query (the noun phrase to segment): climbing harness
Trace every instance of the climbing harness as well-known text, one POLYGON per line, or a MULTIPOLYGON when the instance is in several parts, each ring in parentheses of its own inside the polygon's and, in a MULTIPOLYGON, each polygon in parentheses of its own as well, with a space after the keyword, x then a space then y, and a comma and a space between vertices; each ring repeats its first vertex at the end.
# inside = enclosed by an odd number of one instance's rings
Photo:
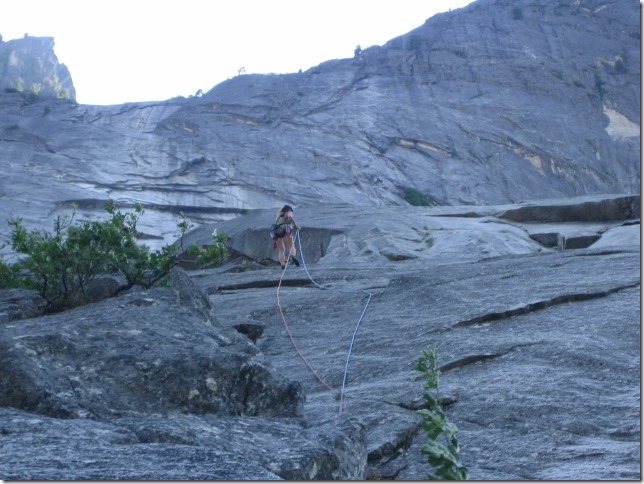
MULTIPOLYGON (((367 300, 353 332, 347 355, 343 376, 342 385, 339 394, 339 414, 342 414, 344 407, 344 400, 345 390, 350 358, 358 330, 367 310, 372 297, 372 293, 368 291, 359 289, 355 290, 347 289, 339 289, 321 285, 312 278, 306 265, 302 249, 301 241, 299 230, 295 231, 303 267, 310 281, 317 287, 322 290, 327 290, 345 293, 354 293, 361 292, 367 294, 367 300)), ((279 294, 283 278, 287 267, 292 256, 289 252, 289 256, 284 267, 278 284, 276 297, 279 310, 286 329, 290 339, 296 351, 306 365, 317 379, 326 387, 332 391, 336 390, 333 386, 327 383, 305 357, 298 347, 286 320, 281 304, 279 294)))

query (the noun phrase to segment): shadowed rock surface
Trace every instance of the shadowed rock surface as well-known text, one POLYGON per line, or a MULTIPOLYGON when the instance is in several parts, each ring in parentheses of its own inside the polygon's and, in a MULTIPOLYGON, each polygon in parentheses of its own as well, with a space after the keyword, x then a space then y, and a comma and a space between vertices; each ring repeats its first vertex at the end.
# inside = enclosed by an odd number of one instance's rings
MULTIPOLYGON (((559 208, 554 201, 499 207, 418 207, 408 210, 405 219, 391 224, 393 208, 324 207, 296 212, 302 228, 300 267, 288 266, 284 275, 274 260, 266 226, 274 211, 265 210, 216 225, 231 232, 231 243, 239 252, 234 260, 219 268, 175 272, 171 287, 129 293, 67 312, 0 324, 0 435, 0 476, 4 479, 357 479, 374 478, 422 480, 430 470, 420 450, 425 438, 416 410, 422 407, 422 380, 412 366, 423 350, 436 342, 442 371, 441 394, 449 419, 458 426, 462 458, 473 480, 602 479, 640 479, 640 247, 638 197, 618 196, 564 201, 559 208), (547 223, 600 235, 598 241, 586 248, 572 250, 540 246, 520 224, 494 215, 544 209, 567 215, 590 203, 602 214, 619 205, 624 217, 586 222, 554 218, 547 223)), ((206 225, 188 234, 193 240, 207 239, 214 228, 206 225)))

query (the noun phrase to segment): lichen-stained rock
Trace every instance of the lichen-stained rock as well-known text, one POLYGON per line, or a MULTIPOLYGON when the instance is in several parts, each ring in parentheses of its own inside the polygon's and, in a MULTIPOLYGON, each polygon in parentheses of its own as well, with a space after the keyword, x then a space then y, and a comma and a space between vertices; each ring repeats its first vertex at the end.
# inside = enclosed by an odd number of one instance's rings
POLYGON ((132 292, 124 296, 53 315, 0 325, 0 405, 14 407, 56 417, 105 417, 113 415, 179 412, 237 415, 299 416, 304 397, 297 383, 285 381, 273 372, 251 342, 234 331, 207 323, 188 307, 178 304, 177 293, 170 289, 155 289, 148 291, 132 292))

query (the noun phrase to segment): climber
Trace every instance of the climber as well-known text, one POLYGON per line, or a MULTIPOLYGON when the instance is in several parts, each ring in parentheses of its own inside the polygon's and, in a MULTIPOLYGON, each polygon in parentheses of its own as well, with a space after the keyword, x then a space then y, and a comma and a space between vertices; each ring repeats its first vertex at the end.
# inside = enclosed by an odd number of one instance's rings
POLYGON ((296 254, 296 249, 293 242, 294 234, 294 229, 300 230, 299 226, 295 220, 292 207, 289 205, 284 205, 277 215, 275 223, 271 228, 271 237, 274 241, 274 245, 279 249, 279 259, 281 268, 284 269, 286 264, 285 253, 285 248, 288 247, 290 259, 294 262, 296 266, 300 265, 298 260, 295 258, 296 254))

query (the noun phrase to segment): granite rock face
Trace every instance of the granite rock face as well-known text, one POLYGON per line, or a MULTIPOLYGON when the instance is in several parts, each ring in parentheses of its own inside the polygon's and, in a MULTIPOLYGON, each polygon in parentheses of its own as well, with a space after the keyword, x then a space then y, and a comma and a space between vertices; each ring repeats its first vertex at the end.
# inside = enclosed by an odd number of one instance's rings
POLYGON ((50 37, 32 37, 26 36, 22 39, 3 42, 0 35, 0 88, 5 92, 17 92, 23 94, 28 101, 34 102, 41 99, 64 99, 75 100, 75 90, 70 73, 65 64, 60 64, 53 50, 54 46, 54 39, 50 37))
POLYGON ((15 407, 58 418, 103 417, 117 415, 182 412, 233 415, 299 416, 302 412, 303 397, 296 383, 281 382, 267 366, 254 346, 234 331, 213 327, 213 323, 202 318, 199 310, 185 311, 179 318, 166 309, 178 302, 175 293, 165 290, 154 290, 147 293, 135 292, 117 300, 89 305, 76 314, 73 310, 61 315, 46 316, 33 321, 4 327, 0 366, 4 370, 0 382, 0 405, 15 407))
MULTIPOLYGON (((495 206, 411 207, 400 221, 397 207, 362 208, 334 205, 295 211, 302 229, 296 241, 301 267, 290 265, 281 273, 266 229, 257 229, 274 211, 263 210, 213 225, 229 232, 236 257, 219 268, 174 272, 170 287, 128 293, 56 315, 16 319, 0 324, 0 478, 7 479, 285 480, 424 479, 430 469, 420 450, 426 438, 416 411, 422 407, 422 380, 412 366, 423 350, 437 343, 441 370, 441 394, 448 417, 459 429, 462 458, 473 480, 611 480, 640 479, 640 268, 639 197, 617 196, 495 206), (584 248, 550 247, 534 239, 541 232, 569 238, 597 236, 597 241, 584 248), (581 221, 574 215, 591 207, 596 216, 581 221), (551 214, 545 223, 534 222, 531 212, 551 214)), ((193 241, 208 240, 214 226, 202 226, 187 235, 193 241)))
MULTIPOLYGON (((94 304, 45 316, 43 301, 30 291, 0 290, 0 478, 8 480, 285 480, 424 479, 430 469, 420 451, 425 440, 419 416, 423 383, 412 367, 424 348, 438 344, 443 400, 449 419, 458 426, 462 459, 474 480, 640 479, 640 43, 639 8, 622 0, 478 0, 465 8, 433 17, 418 28, 386 43, 296 74, 241 75, 216 86, 201 96, 113 106, 78 105, 69 74, 53 55, 53 39, 28 38, 0 43, 0 222, 19 216, 29 228, 51 229, 52 220, 75 206, 77 220, 104 218, 103 203, 112 198, 121 210, 140 203, 146 211, 138 225, 142 241, 154 248, 177 240, 182 213, 197 227, 186 234, 184 244, 209 245, 214 228, 227 232, 234 257, 220 268, 175 270, 168 286, 110 296, 110 279, 96 283, 94 304), (302 228, 295 240, 301 265, 281 271, 267 230, 282 204, 291 203, 302 228), (430 206, 411 206, 412 197, 430 206)), ((0 225, 0 247, 9 237, 0 225)))
POLYGON ((147 211, 139 226, 151 247, 176 240, 181 211, 195 223, 225 220, 255 209, 281 206, 285 201, 300 207, 339 203, 365 207, 406 206, 411 192, 432 205, 490 205, 597 194, 640 193, 640 44, 639 7, 621 0, 564 2, 556 0, 478 0, 467 7, 429 18, 423 25, 380 46, 366 48, 353 58, 330 60, 302 73, 271 75, 241 75, 221 83, 199 97, 176 98, 163 102, 99 106, 79 105, 70 100, 44 100, 28 103, 19 93, 0 94, 0 160, 6 172, 0 181, 0 221, 19 214, 28 226, 51 227, 51 219, 75 204, 80 218, 101 217, 104 200, 113 198, 121 208, 140 202, 147 211))

